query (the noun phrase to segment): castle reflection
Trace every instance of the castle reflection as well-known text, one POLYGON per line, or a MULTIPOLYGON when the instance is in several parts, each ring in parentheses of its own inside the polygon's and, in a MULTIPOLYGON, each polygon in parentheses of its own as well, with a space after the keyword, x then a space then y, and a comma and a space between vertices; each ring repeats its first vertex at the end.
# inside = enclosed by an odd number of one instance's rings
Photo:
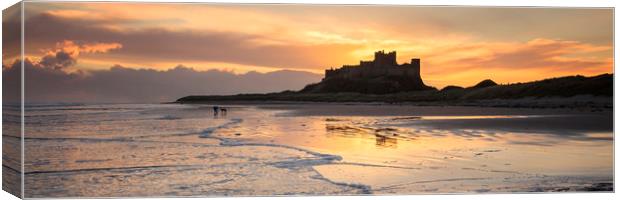
POLYGON ((375 134, 376 146, 379 147, 383 147, 396 148, 397 146, 397 138, 394 138, 378 134, 375 134))
POLYGON ((397 144, 398 139, 397 138, 375 133, 377 131, 370 130, 360 127, 338 124, 326 124, 325 127, 328 136, 333 136, 351 138, 358 138, 362 139, 369 140, 375 139, 375 146, 383 148, 396 148, 398 143, 397 144))

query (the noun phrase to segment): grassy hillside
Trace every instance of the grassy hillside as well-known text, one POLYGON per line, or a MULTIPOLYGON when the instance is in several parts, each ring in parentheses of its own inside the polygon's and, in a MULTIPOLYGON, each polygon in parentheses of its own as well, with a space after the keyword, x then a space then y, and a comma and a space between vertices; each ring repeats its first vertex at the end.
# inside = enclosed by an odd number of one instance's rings
POLYGON ((491 84, 492 81, 486 80, 475 86, 467 88, 455 87, 450 87, 449 89, 420 91, 383 94, 339 93, 315 93, 287 91, 277 93, 259 94, 243 94, 224 96, 189 96, 178 99, 177 103, 190 103, 230 101, 297 101, 320 102, 385 102, 389 103, 402 102, 462 102, 480 100, 491 100, 533 98, 542 98, 546 97, 557 98, 562 98, 585 95, 599 97, 613 97, 613 74, 603 74, 591 77, 577 76, 572 76, 548 79, 537 81, 504 85, 491 84))
POLYGON ((604 74, 591 77, 577 76, 573 76, 547 79, 539 81, 506 85, 498 85, 467 91, 459 98, 466 99, 512 99, 528 97, 569 97, 579 95, 608 96, 613 96, 613 75, 609 74, 604 74))

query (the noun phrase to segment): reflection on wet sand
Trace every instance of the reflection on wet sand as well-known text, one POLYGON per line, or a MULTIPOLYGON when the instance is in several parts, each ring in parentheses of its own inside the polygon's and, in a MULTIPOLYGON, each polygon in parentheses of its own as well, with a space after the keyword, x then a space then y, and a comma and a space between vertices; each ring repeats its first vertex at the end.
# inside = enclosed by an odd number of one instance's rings
MULTIPOLYGON (((369 184, 378 193, 399 193, 408 191, 413 193, 438 192, 451 192, 447 187, 461 191, 481 192, 502 191, 563 191, 590 190, 597 185, 609 185, 612 171, 611 144, 607 139, 612 136, 611 132, 599 132, 598 127, 592 132, 582 131, 581 127, 557 130, 552 129, 530 129, 519 124, 526 120, 554 121, 560 119, 576 124, 585 122, 570 122, 574 120, 596 120, 599 116, 544 116, 503 116, 492 116, 406 117, 358 117, 350 116, 319 118, 322 123, 307 123, 323 126, 328 140, 313 139, 302 144, 307 148, 321 150, 343 156, 345 162, 359 162, 389 165, 395 167, 405 167, 416 166, 416 170, 393 169, 385 172, 376 167, 330 166, 315 166, 323 175, 339 181, 369 184), (468 123, 492 124, 496 120, 502 120, 510 129, 495 128, 491 127, 487 129, 478 127, 462 129, 458 127, 468 123), (540 182, 547 182, 547 187, 531 187, 540 182), (412 184, 402 182, 417 180, 412 184), (418 186, 429 190, 416 189, 418 186)), ((311 128, 308 132, 319 133, 311 128)), ((307 121, 314 118, 303 118, 307 121)), ((606 190, 604 186, 598 190, 606 190)))
MULTIPOLYGON (((396 129, 388 128, 380 128, 376 129, 357 127, 347 125, 337 124, 325 124, 326 136, 349 137, 372 138, 374 135, 375 143, 376 147, 386 148, 384 147, 392 148, 396 148, 398 139, 392 136, 397 136, 396 129)), ((334 121, 332 119, 325 121, 334 121)))
POLYGON ((326 124, 325 127, 327 134, 331 134, 345 137, 362 136, 367 133, 366 131, 358 127, 348 126, 349 125, 333 124, 326 124))
POLYGON ((596 126, 609 116, 602 115, 552 116, 472 116, 440 117, 412 116, 282 116, 286 110, 263 109, 254 106, 238 107, 227 115, 214 118, 211 107, 196 105, 105 105, 106 109, 114 111, 102 113, 99 106, 76 108, 69 113, 65 107, 32 111, 27 119, 29 123, 39 123, 30 128, 26 136, 26 193, 28 197, 97 196, 252 195, 316 194, 393 194, 517 192, 613 190, 613 136, 610 128, 596 126), (559 129, 560 121, 571 124, 559 129), (582 126, 589 122, 595 123, 588 126, 582 126))
POLYGON ((376 142, 376 146, 381 147, 385 147, 396 148, 397 146, 397 141, 399 141, 395 138, 393 138, 386 136, 384 136, 379 134, 375 134, 376 142))

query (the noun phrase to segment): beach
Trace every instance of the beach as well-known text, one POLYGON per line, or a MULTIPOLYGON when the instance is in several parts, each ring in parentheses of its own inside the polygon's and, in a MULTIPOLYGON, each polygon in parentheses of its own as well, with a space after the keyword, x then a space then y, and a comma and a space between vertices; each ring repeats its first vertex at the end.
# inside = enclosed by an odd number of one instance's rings
POLYGON ((103 197, 232 196, 324 195, 440 194, 538 192, 613 191, 613 115, 612 110, 503 108, 463 106, 423 106, 372 104, 289 103, 285 104, 216 104, 227 109, 227 113, 215 115, 211 104, 80 104, 28 106, 26 110, 25 161, 25 197, 103 197))

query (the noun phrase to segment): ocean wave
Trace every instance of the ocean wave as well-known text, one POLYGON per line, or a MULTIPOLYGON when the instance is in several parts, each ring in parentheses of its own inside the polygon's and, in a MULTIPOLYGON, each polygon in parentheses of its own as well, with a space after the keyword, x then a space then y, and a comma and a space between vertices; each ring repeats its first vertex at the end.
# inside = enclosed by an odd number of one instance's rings
POLYGON ((218 126, 212 127, 210 127, 206 129, 200 133, 200 137, 203 138, 209 138, 212 133, 220 129, 222 129, 227 128, 233 125, 241 123, 244 120, 240 118, 233 118, 228 122, 218 126))
POLYGON ((302 165, 309 166, 320 165, 328 163, 335 161, 340 161, 343 159, 341 156, 337 155, 326 154, 305 149, 293 146, 279 144, 265 143, 251 143, 243 142, 228 138, 218 137, 212 135, 215 131, 227 128, 240 123, 244 120, 239 118, 234 118, 227 122, 218 126, 206 128, 200 135, 201 138, 208 138, 215 139, 219 140, 221 146, 253 146, 274 147, 294 150, 303 152, 317 157, 317 159, 312 159, 298 160, 290 162, 288 161, 286 162, 274 163, 275 165, 283 167, 290 167, 302 165))

